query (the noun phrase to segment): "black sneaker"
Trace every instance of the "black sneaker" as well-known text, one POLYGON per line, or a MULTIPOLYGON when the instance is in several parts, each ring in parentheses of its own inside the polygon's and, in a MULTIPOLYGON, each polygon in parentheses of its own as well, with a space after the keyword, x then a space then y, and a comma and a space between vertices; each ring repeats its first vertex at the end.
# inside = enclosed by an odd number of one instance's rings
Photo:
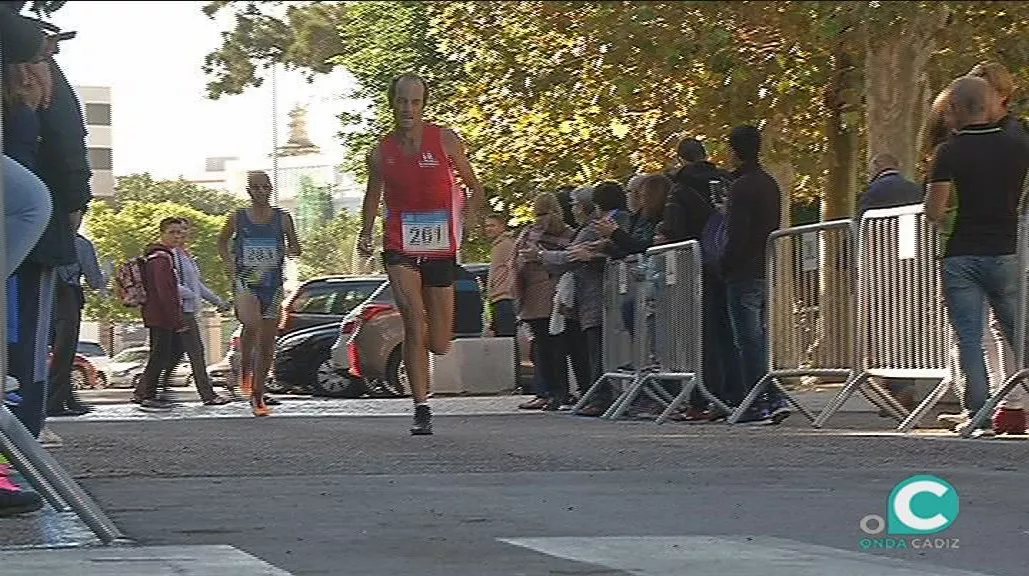
POLYGON ((411 429, 411 435, 432 435, 431 410, 428 405, 418 405, 415 407, 414 424, 411 429))
POLYGON ((770 408, 769 415, 769 425, 778 425, 790 417, 792 413, 788 401, 781 399, 774 402, 770 408))
POLYGON ((6 517, 33 512, 41 509, 44 505, 43 499, 35 492, 24 490, 11 490, 0 488, 0 517, 6 517))
POLYGON ((173 408, 172 404, 166 401, 157 399, 145 399, 140 404, 139 409, 143 411, 158 412, 164 412, 169 411, 173 408))

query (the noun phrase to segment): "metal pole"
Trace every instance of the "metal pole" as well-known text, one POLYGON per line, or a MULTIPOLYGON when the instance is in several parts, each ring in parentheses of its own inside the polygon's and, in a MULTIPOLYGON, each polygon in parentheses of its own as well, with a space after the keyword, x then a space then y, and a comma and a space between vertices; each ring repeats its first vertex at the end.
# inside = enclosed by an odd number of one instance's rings
MULTIPOLYGON (((7 312, 7 274, 0 283, 0 332, 0 377, 0 406, 6 398, 6 377, 8 373, 7 342, 8 337, 7 330, 8 317, 7 312)), ((5 210, 5 191, 3 185, 2 165, 0 165, 0 237, 6 245, 6 235, 4 218, 5 210)), ((0 270, 6 270, 6 255, 4 249, 0 249, 0 270)), ((3 85, 4 66, 0 66, 0 86, 3 85)), ((0 136, 3 134, 2 118, 0 118, 0 136)), ((0 138, 0 154, 3 154, 2 136, 0 138)), ((0 51, 2 51, 2 42, 0 42, 0 51)))
POLYGON ((271 107, 272 121, 272 182, 273 186, 271 203, 274 207, 278 205, 279 194, 278 139, 277 73, 277 63, 273 62, 271 72, 271 83, 272 103, 271 107))

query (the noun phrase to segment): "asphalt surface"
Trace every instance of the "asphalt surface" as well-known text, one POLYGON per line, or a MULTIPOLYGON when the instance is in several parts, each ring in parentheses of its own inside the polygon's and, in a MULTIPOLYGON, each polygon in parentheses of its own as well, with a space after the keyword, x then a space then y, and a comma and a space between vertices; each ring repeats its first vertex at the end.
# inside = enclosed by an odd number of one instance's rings
POLYGON ((52 451, 129 537, 144 546, 227 544, 292 574, 418 575, 743 575, 854 574, 911 576, 949 573, 1023 576, 1029 561, 1029 440, 960 440, 932 431, 905 437, 884 433, 885 422, 868 413, 841 413, 830 430, 811 430, 798 416, 777 427, 606 422, 561 414, 506 414, 519 398, 437 399, 436 436, 409 437, 409 416, 358 416, 326 410, 265 419, 233 417, 66 420, 51 423, 65 445, 52 451), (870 513, 886 516, 886 499, 896 482, 923 472, 946 478, 961 493, 960 516, 940 537, 959 542, 957 549, 861 550, 859 520, 870 513))

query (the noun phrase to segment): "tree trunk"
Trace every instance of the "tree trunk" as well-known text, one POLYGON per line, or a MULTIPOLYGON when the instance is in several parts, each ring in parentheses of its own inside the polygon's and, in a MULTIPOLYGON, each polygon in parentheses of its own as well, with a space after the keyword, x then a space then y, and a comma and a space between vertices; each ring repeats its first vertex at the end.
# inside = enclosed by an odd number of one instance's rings
MULTIPOLYGON (((829 159, 827 188, 822 201, 822 222, 852 217, 856 195, 859 147, 858 134, 860 120, 861 76, 857 61, 846 43, 842 41, 833 54, 833 71, 831 83, 827 88, 826 99, 827 116, 826 131, 829 159)), ((811 348, 813 366, 827 368, 851 368, 853 353, 852 327, 854 322, 852 301, 853 287, 853 275, 849 273, 853 255, 842 233, 835 231, 820 234, 818 245, 818 313, 811 348)))
POLYGON ((879 153, 891 153, 899 160, 901 171, 910 178, 917 178, 916 170, 919 165, 918 138, 926 107, 926 67, 935 48, 935 36, 945 26, 948 9, 938 6, 933 9, 916 12, 899 24, 882 28, 869 21, 877 30, 866 30, 864 35, 866 114, 869 160, 879 153))

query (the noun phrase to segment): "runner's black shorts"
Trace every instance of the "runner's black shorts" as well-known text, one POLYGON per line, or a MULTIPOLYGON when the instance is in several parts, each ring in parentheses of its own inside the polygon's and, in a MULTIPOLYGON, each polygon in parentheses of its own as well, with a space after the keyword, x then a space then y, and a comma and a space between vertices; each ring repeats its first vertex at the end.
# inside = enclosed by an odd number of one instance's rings
POLYGON ((383 262, 386 267, 395 266, 405 266, 421 273, 423 287, 451 287, 455 283, 457 262, 455 257, 431 258, 409 256, 393 250, 383 251, 383 262))

